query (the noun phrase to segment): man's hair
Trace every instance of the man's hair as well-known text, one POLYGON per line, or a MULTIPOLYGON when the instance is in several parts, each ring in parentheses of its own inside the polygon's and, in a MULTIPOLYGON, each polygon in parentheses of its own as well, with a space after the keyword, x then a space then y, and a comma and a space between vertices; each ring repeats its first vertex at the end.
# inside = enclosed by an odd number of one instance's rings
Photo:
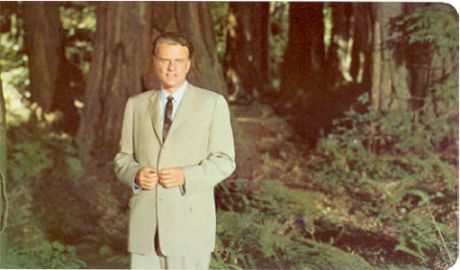
POLYGON ((154 39, 153 44, 152 53, 155 57, 156 51, 160 44, 179 45, 184 46, 188 48, 189 55, 189 59, 191 59, 193 54, 194 49, 191 43, 185 36, 180 33, 174 32, 167 32, 161 34, 154 39))

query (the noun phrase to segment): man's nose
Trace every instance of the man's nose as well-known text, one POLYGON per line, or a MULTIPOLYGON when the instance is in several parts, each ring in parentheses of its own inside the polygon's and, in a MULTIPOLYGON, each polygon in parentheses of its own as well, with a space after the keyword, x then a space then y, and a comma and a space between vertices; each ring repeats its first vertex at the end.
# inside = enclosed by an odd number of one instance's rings
POLYGON ((176 66, 174 62, 175 61, 170 61, 168 65, 168 70, 170 71, 174 71, 176 66))

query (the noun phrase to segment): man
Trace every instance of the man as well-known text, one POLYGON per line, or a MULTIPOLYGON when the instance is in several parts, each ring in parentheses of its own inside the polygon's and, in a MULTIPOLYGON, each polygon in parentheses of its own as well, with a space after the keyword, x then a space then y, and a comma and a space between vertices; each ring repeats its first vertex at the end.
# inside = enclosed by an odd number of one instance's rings
POLYGON ((199 88, 187 82, 186 77, 191 65, 193 47, 185 37, 177 33, 165 33, 156 38, 153 44, 153 63, 155 71, 161 82, 161 90, 152 90, 130 97, 125 108, 120 143, 120 150, 115 159, 115 170, 118 178, 132 189, 133 195, 130 200, 128 249, 131 253, 131 268, 192 269, 205 269, 209 267, 211 253, 214 249, 216 228, 214 194, 214 186, 231 174, 235 168, 235 158, 233 137, 228 106, 224 98, 219 94, 199 88))

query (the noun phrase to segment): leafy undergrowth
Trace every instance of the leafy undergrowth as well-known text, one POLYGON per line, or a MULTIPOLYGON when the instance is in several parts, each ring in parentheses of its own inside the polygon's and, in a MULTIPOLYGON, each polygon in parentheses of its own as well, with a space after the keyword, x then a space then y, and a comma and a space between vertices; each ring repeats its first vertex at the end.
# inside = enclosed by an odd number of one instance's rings
MULTIPOLYGON (((442 120, 428 118, 416 124, 412 123, 413 115, 395 112, 387 115, 374 115, 350 110, 336 125, 336 129, 328 136, 320 140, 316 149, 301 149, 302 141, 293 134, 282 119, 274 117, 266 107, 261 107, 258 114, 252 109, 251 116, 239 115, 238 119, 247 132, 260 136, 255 142, 260 155, 260 166, 255 166, 254 177, 251 181, 240 179, 234 183, 227 183, 220 191, 222 213, 218 214, 225 220, 232 214, 234 220, 240 220, 244 227, 231 230, 220 222, 222 239, 229 239, 230 243, 221 243, 220 256, 216 257, 216 266, 224 262, 233 267, 270 268, 270 262, 274 268, 298 268, 315 269, 315 264, 309 261, 309 245, 302 240, 314 241, 336 251, 338 261, 341 252, 364 259, 372 267, 380 269, 446 269, 454 263, 457 257, 457 242, 458 198, 457 138, 458 128, 455 122, 455 110, 442 120), (279 240, 267 247, 267 241, 263 240, 246 245, 248 233, 256 234, 259 230, 259 239, 277 235, 284 235, 284 242, 279 240), (387 127, 385 133, 379 135, 387 140, 373 142, 370 127, 371 122, 387 127), (268 207, 261 202, 261 197, 271 197, 272 204, 268 207), (297 257, 292 262, 290 255, 297 254, 294 250, 301 251, 306 257, 297 257), (249 232, 239 241, 233 240, 244 232, 249 232), (279 197, 291 198, 293 203, 287 202, 279 197), (304 216, 293 205, 303 208, 304 216), (237 209, 227 209, 225 205, 234 205, 237 209), (234 236, 226 235, 226 231, 234 232, 234 236), (239 193, 241 198, 233 198, 239 193)), ((352 261, 349 269, 366 269, 370 267, 352 261)), ((364 105, 367 101, 365 96, 359 99, 364 105)), ((229 221, 228 227, 239 223, 229 221)), ((342 261, 340 270, 347 268, 342 261)), ((333 265, 321 269, 334 269, 333 265)))

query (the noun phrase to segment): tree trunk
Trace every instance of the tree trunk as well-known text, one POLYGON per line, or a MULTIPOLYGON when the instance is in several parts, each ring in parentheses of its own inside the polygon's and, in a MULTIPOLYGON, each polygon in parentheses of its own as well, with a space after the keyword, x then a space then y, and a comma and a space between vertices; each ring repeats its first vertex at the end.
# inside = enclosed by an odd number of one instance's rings
POLYGON ((46 112, 58 110, 62 112, 64 118, 56 125, 61 129, 71 134, 75 134, 77 130, 79 122, 79 116, 78 111, 74 104, 75 96, 73 89, 70 85, 70 77, 74 70, 65 57, 65 50, 63 42, 63 32, 60 19, 58 2, 24 2, 23 5, 25 29, 25 46, 29 61, 30 86, 31 98, 46 112))
POLYGON ((31 98, 46 112, 52 111, 53 107, 54 96, 56 92, 60 70, 60 60, 57 53, 62 49, 61 28, 59 13, 59 2, 46 3, 42 2, 25 2, 23 5, 23 15, 25 27, 25 48, 29 59, 30 85, 31 98))
POLYGON ((370 73, 371 69, 372 49, 372 11, 371 4, 367 3, 353 3, 353 16, 355 21, 354 26, 354 36, 350 71, 351 75, 358 84, 362 84, 365 89, 369 89, 371 78, 370 73))
POLYGON ((7 210, 8 212, 6 193, 6 181, 7 149, 6 134, 5 109, 5 105, 3 93, 2 83, 0 79, 0 190, 0 219, 1 217, 0 224, 0 268, 6 268, 7 248, 7 239, 6 226, 7 210))
POLYGON ((101 161, 107 161, 113 158, 118 144, 123 108, 128 97, 142 91, 142 75, 144 71, 151 63, 150 51, 151 43, 151 3, 121 2, 102 2, 97 7, 97 24, 92 59, 85 96, 84 110, 78 136, 88 142, 88 154, 101 161))
POLYGON ((408 71, 405 62, 400 53, 397 52, 398 48, 394 48, 390 42, 396 38, 398 33, 390 30, 391 26, 391 20, 396 17, 402 15, 402 3, 378 3, 373 5, 374 18, 373 25, 372 83, 371 90, 371 97, 372 107, 374 110, 383 112, 396 109, 407 110, 410 98, 410 94, 408 82, 409 78, 408 71))
POLYGON ((269 3, 252 3, 230 2, 229 6, 228 25, 226 52, 224 62, 224 67, 227 85, 231 93, 229 97, 230 101, 255 98, 253 93, 264 88, 264 84, 268 83, 268 27, 269 3))
POLYGON ((288 44, 284 56, 284 61, 281 72, 280 103, 277 107, 280 112, 291 112, 297 117, 294 124, 298 131, 311 143, 313 143, 321 127, 322 120, 317 118, 318 115, 322 117, 325 114, 318 114, 327 91, 323 73, 325 61, 324 28, 323 17, 323 3, 307 3, 293 2, 289 4, 289 35, 288 44))
POLYGON ((324 67, 325 54, 324 43, 323 3, 304 3, 292 2, 289 7, 289 33, 288 44, 284 56, 284 62, 281 73, 281 91, 282 101, 287 103, 289 109, 292 105, 292 101, 297 100, 311 100, 313 95, 323 90, 319 88, 321 77, 321 73, 324 67))

